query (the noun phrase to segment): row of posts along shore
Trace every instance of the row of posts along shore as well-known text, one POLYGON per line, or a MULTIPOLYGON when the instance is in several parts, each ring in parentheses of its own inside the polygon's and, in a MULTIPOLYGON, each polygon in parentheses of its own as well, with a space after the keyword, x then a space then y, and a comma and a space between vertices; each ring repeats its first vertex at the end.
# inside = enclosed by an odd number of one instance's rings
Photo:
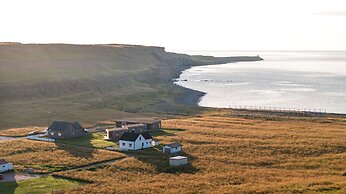
POLYGON ((245 111, 247 115, 262 113, 260 114, 266 114, 272 116, 280 116, 299 117, 303 117, 301 116, 310 117, 319 117, 324 116, 329 113, 327 113, 327 109, 309 109, 289 108, 282 107, 264 106, 246 106, 243 105, 239 106, 229 106, 230 109, 240 111, 245 111))

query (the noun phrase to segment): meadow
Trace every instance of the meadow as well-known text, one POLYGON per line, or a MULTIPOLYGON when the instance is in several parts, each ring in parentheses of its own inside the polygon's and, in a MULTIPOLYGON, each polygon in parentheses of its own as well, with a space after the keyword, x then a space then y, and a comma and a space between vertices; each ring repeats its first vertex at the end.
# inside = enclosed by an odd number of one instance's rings
POLYGON ((96 132, 98 133, 93 133, 89 134, 86 136, 74 138, 64 139, 60 139, 56 140, 57 143, 61 143, 65 144, 81 146, 97 148, 105 148, 109 146, 115 147, 119 147, 117 143, 112 141, 108 141, 104 140, 104 138, 106 135, 106 133, 96 132))
POLYGON ((78 193, 82 192, 91 193, 190 193, 250 193, 254 192, 271 193, 294 193, 307 192, 314 193, 318 192, 341 193, 346 193, 346 118, 321 118, 257 117, 236 116, 233 112, 222 110, 214 111, 198 116, 164 120, 163 124, 165 129, 177 129, 173 134, 156 136, 162 144, 178 141, 183 144, 184 155, 188 156, 190 164, 181 168, 173 168, 168 165, 168 156, 163 154, 157 149, 143 150, 131 157, 104 167, 90 170, 70 171, 59 172, 60 175, 88 180, 94 183, 73 189, 67 193, 78 193))
POLYGON ((28 133, 35 132, 40 132, 44 130, 44 128, 42 127, 24 127, 20 128, 12 128, 1 130, 0 131, 0 136, 18 137, 26 136, 30 134, 28 133))
POLYGON ((120 153, 103 150, 77 146, 36 141, 20 139, 12 139, 14 140, 0 141, 0 157, 14 164, 14 169, 17 171, 25 171, 29 168, 33 168, 36 173, 44 173, 68 169, 76 167, 103 161, 108 160, 124 157, 124 155, 120 153))
POLYGON ((5 194, 27 194, 29 193, 42 194, 50 192, 64 191, 74 188, 87 184, 82 182, 53 177, 51 176, 47 176, 49 177, 45 177, 27 180, 16 182, 12 182, 0 183, 0 193, 5 194))

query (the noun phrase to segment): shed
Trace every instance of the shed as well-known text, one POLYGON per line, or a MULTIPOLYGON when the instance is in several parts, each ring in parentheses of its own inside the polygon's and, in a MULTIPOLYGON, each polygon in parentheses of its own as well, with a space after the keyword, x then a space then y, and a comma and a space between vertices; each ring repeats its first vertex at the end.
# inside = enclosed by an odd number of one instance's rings
POLYGON ((0 160, 0 173, 1 173, 13 170, 13 164, 6 161, 7 160, 1 159, 0 160))
POLYGON ((164 146, 163 147, 163 153, 173 154, 178 153, 182 151, 182 145, 180 143, 176 142, 173 143, 169 144, 168 144, 164 146))
POLYGON ((169 158, 169 162, 170 166, 179 166, 186 165, 188 162, 188 160, 186 156, 174 156, 176 157, 171 157, 169 158))
POLYGON ((152 146, 158 146, 159 144, 159 140, 157 139, 153 139, 152 144, 152 146))

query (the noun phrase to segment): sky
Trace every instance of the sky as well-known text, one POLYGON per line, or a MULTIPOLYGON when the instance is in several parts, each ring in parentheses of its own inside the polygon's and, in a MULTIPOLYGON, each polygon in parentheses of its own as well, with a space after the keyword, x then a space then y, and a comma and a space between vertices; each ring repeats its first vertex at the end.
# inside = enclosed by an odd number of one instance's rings
POLYGON ((0 42, 45 43, 101 44, 117 43, 162 46, 169 50, 346 50, 346 0, 53 0, 0 0, 0 42))

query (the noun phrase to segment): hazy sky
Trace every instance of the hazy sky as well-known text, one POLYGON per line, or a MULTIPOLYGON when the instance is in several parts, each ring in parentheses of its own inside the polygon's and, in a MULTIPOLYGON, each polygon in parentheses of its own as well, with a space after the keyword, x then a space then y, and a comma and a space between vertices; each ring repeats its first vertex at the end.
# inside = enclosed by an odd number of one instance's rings
POLYGON ((0 0, 0 41, 5 42, 10 41, 28 43, 74 43, 83 44, 106 43, 122 43, 164 46, 169 50, 346 50, 346 0, 108 0, 55 0, 0 0))

